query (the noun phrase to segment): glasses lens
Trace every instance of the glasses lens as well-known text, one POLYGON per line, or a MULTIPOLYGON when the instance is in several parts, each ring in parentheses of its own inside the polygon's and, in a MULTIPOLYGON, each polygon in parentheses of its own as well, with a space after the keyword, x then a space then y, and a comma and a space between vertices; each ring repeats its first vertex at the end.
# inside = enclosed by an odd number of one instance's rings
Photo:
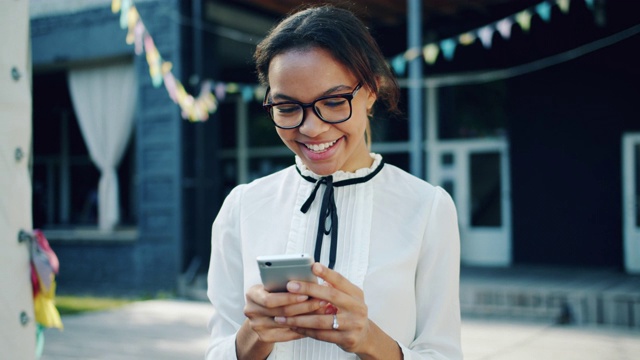
POLYGON ((303 109, 301 105, 295 104, 282 104, 278 105, 274 105, 271 109, 271 114, 274 121, 277 125, 284 127, 294 127, 298 125, 301 121, 303 116, 303 109))
POLYGON ((349 100, 343 97, 334 97, 320 100, 315 103, 315 107, 316 111, 320 114, 323 119, 328 122, 340 122, 345 120, 349 118, 351 114, 351 104, 349 100))

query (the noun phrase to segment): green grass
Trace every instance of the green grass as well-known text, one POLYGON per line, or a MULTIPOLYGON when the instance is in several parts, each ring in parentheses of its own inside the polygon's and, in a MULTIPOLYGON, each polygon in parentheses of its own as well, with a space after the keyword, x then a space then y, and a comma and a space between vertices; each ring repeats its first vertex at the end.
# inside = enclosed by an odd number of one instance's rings
POLYGON ((55 298, 55 305, 61 315, 79 314, 80 313, 95 311, 100 311, 114 309, 136 301, 135 299, 117 298, 89 297, 91 296, 65 296, 57 295, 55 298))

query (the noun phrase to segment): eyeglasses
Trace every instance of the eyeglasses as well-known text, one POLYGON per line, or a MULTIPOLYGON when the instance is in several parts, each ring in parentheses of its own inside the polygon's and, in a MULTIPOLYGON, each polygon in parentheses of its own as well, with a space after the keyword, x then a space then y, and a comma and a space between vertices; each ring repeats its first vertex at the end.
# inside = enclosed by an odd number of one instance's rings
POLYGON ((360 82, 351 93, 330 95, 321 97, 310 103, 304 103, 296 101, 288 101, 276 103, 267 103, 269 92, 268 88, 263 101, 263 107, 269 114, 276 127, 283 129, 293 129, 302 125, 305 119, 305 108, 312 108, 315 114, 323 121, 327 123, 334 124, 347 121, 352 116, 352 106, 351 102, 363 85, 360 82))

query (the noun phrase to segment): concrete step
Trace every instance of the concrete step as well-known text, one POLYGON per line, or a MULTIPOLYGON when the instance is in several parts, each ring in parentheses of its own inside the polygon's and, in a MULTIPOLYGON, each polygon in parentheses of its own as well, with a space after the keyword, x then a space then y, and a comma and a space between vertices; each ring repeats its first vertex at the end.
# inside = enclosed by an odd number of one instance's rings
MULTIPOLYGON (((532 266, 516 266, 508 268, 493 268, 461 267, 460 296, 462 317, 499 318, 517 320, 543 321, 549 323, 587 325, 605 325, 640 330, 640 276, 628 275, 613 269, 588 269, 532 266)), ((190 284, 182 277, 179 282, 179 295, 190 299, 207 301, 206 288, 206 273, 191 278, 190 284)))
POLYGON ((506 269, 462 268, 460 292, 462 315, 472 316, 495 317, 552 322, 563 324, 591 325, 595 324, 631 328, 640 330, 640 276, 634 276, 608 269, 586 269, 543 267, 516 267, 506 269))

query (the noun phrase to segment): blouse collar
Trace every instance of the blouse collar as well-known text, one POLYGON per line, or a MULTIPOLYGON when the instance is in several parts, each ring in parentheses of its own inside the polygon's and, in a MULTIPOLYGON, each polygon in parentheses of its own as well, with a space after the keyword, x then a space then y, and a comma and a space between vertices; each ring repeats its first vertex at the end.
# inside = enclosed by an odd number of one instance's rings
MULTIPOLYGON (((369 175, 378 169, 382 162, 382 155, 374 153, 370 153, 370 155, 373 160, 373 162, 371 166, 367 168, 363 168, 359 169, 354 172, 347 172, 339 170, 332 174, 333 180, 335 182, 343 180, 365 177, 369 175)), ((308 169, 301 159, 296 154, 295 159, 296 165, 300 174, 304 177, 309 177, 313 178, 317 180, 323 176, 318 175, 308 169)))

